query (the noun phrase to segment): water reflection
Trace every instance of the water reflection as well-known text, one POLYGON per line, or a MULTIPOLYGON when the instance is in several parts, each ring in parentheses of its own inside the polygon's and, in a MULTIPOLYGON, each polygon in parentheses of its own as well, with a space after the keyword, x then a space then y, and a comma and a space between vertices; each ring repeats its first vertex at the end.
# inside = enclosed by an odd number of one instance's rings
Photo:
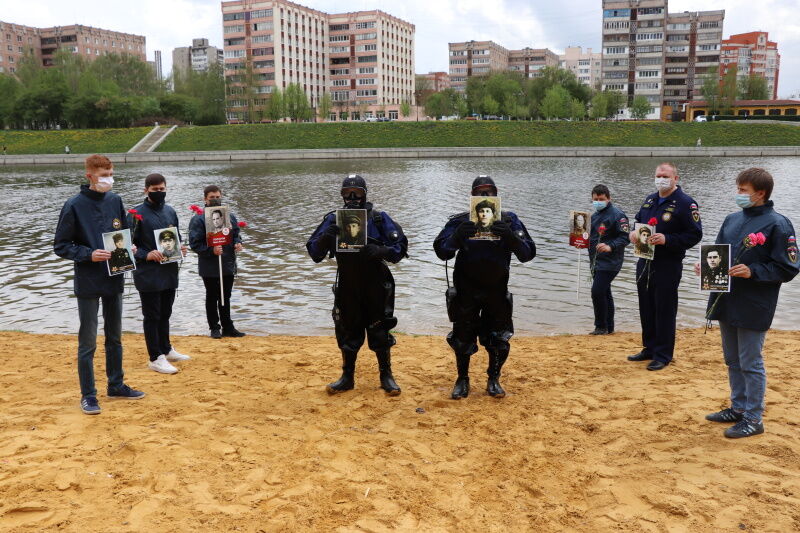
MULTIPOLYGON (((115 189, 130 208, 143 198, 143 176, 158 170, 168 178, 168 202, 176 207, 184 232, 190 219, 189 204, 202 202, 202 187, 213 182, 223 187, 226 202, 249 226, 244 232, 246 251, 240 257, 240 272, 233 296, 234 316, 239 328, 252 333, 331 334, 330 311, 335 264, 328 261, 316 266, 307 256, 304 243, 326 212, 339 207, 338 186, 343 176, 356 171, 368 179, 370 199, 397 219, 410 238, 409 258, 396 266, 398 330, 411 333, 443 333, 449 330, 444 305, 445 271, 430 245, 449 215, 467 209, 470 180, 480 172, 494 176, 498 184, 504 207, 518 213, 537 243, 538 255, 531 264, 513 264, 510 286, 515 296, 515 320, 519 334, 542 334, 591 331, 592 319, 586 255, 581 253, 581 292, 577 296, 578 253, 566 245, 568 210, 590 208, 590 187, 601 182, 609 185, 616 203, 632 217, 643 198, 653 190, 652 173, 657 161, 643 158, 601 158, 493 159, 471 158, 452 160, 397 160, 123 165, 115 169, 115 189)), ((0 304, 3 329, 71 333, 77 332, 77 313, 72 294, 72 264, 52 254, 52 236, 61 206, 83 180, 80 167, 6 167, 0 181, 5 192, 0 198, 0 262, 0 304)), ((712 242, 725 215, 734 210, 732 181, 738 171, 754 164, 767 168, 776 178, 775 198, 778 210, 800 225, 800 190, 792 181, 797 158, 694 158, 677 161, 685 190, 700 203, 706 235, 703 242, 712 242)), ((206 333, 202 287, 194 255, 180 269, 181 284, 172 321, 175 333, 206 333)), ((614 284, 618 330, 639 330, 634 277, 634 259, 629 257, 614 284)), ((696 289, 696 280, 687 258, 681 293, 679 326, 701 326, 705 300, 696 289)), ((794 310, 800 305, 800 282, 783 288, 774 327, 797 328, 794 310)), ((141 331, 138 292, 127 282, 123 327, 130 331, 141 331)))

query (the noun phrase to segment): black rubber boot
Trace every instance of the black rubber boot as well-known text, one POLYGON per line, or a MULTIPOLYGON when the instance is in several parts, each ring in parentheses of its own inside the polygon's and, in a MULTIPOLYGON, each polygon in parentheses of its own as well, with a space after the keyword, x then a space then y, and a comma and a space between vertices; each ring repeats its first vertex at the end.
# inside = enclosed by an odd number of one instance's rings
POLYGON ((469 371, 470 355, 466 354, 456 354, 456 359, 458 376, 451 394, 451 398, 456 400, 468 397, 470 391, 469 376, 469 371))
POLYGON ((487 371, 488 376, 487 385, 487 393, 491 396, 497 398, 502 398, 507 394, 500 384, 499 380, 501 373, 501 369, 508 356, 508 352, 503 352, 489 351, 489 365, 487 371))
POLYGON ((381 388, 390 396, 396 396, 401 393, 401 389, 397 384, 392 374, 390 350, 376 352, 379 367, 381 388))
POLYGON ((326 386, 326 389, 329 394, 334 394, 354 389, 354 375, 357 352, 353 352, 342 350, 343 364, 342 369, 343 371, 341 377, 335 382, 331 383, 326 386))

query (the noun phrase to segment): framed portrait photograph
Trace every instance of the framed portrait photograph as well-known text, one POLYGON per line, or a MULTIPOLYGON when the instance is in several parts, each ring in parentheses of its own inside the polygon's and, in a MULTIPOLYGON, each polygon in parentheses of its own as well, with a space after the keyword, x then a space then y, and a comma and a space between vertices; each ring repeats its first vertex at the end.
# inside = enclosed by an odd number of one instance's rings
POLYGON ((136 266, 132 249, 132 241, 129 229, 122 229, 102 234, 104 247, 105 250, 111 252, 111 258, 106 261, 109 275, 116 275, 135 270, 136 266))
POLYGON ((591 215, 585 211, 570 211, 570 222, 569 245, 578 248, 589 248, 590 226, 591 215))
POLYGON ((232 226, 228 206, 212 206, 204 208, 204 213, 207 241, 209 246, 218 246, 227 245, 232 243, 232 226))
POLYGON ((176 262, 183 260, 180 237, 177 228, 173 227, 158 229, 154 230, 154 235, 156 244, 156 248, 164 257, 160 264, 176 262))
POLYGON ((700 289, 704 292, 730 292, 731 279, 729 273, 731 265, 731 248, 730 244, 701 244, 700 249, 700 289))
POLYGON ((501 199, 497 196, 492 197, 482 196, 470 196, 470 220, 476 224, 477 232, 470 240, 500 240, 499 236, 494 235, 491 231, 492 224, 501 220, 501 199))
POLYGON ((649 243, 649 239, 655 232, 654 226, 642 223, 636 223, 634 230, 636 233, 636 242, 634 246, 634 256, 639 258, 651 260, 654 258, 655 249, 655 245, 649 243))
POLYGON ((337 237, 336 252, 348 252, 360 250, 367 242, 367 211, 364 209, 338 209, 336 212, 336 224, 340 227, 340 232, 337 237))

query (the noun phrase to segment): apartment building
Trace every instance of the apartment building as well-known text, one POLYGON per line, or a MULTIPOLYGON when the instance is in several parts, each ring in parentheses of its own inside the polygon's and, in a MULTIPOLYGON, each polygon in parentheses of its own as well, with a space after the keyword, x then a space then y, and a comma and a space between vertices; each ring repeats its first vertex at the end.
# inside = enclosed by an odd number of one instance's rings
POLYGON ((38 59, 41 57, 40 29, 11 23, 8 23, 0 21, 0 73, 15 73, 20 61, 27 51, 32 51, 38 59))
POLYGON ((584 52, 582 47, 574 47, 570 46, 565 49, 565 53, 559 56, 559 64, 560 68, 571 71, 581 83, 593 88, 597 86, 601 79, 602 61, 602 54, 593 52, 591 47, 584 52))
POLYGON ((354 119, 383 114, 397 119, 400 103, 413 101, 414 81, 414 26, 382 11, 367 11, 337 14, 329 14, 284 0, 237 0, 222 2, 225 72, 228 89, 228 119, 232 122, 244 120, 247 102, 237 96, 243 94, 245 85, 251 82, 256 93, 264 96, 256 100, 256 106, 264 106, 276 86, 282 90, 289 84, 299 84, 309 98, 312 107, 317 107, 323 94, 330 93, 334 106, 330 119, 354 119), (252 65, 253 80, 246 80, 248 63, 252 65))
POLYGON ((777 99, 780 64, 780 56, 777 43, 769 40, 768 32, 756 31, 740 34, 731 35, 728 39, 724 39, 721 44, 721 53, 720 76, 724 77, 725 73, 734 65, 738 66, 737 76, 741 78, 754 74, 766 78, 770 99, 777 99))
POLYGON ((509 50, 492 41, 469 41, 457 43, 449 43, 449 72, 451 87, 458 91, 462 92, 466 91, 467 78, 474 75, 484 75, 496 70, 506 70, 509 65, 509 50))
POLYGON ((426 91, 433 92, 438 92, 451 87, 450 78, 447 72, 428 72, 430 73, 417 75, 417 78, 426 80, 426 91))
POLYGON ((548 66, 555 67, 559 66, 559 56, 548 49, 533 49, 528 47, 518 50, 510 50, 508 54, 508 70, 521 73, 526 78, 537 78, 541 69, 548 66))
POLYGON ((215 63, 223 63, 224 59, 223 50, 219 48, 209 45, 209 39, 203 38, 192 39, 192 45, 189 47, 180 47, 173 49, 172 55, 173 63, 173 73, 177 74, 182 73, 186 73, 190 69, 196 72, 204 72, 208 70, 209 66, 215 63))
POLYGON ((651 103, 652 111, 647 117, 680 120, 684 102, 701 98, 702 75, 718 63, 725 10, 668 14, 668 0, 603 0, 603 39, 601 88, 625 93, 629 104, 637 96, 642 95, 651 103))

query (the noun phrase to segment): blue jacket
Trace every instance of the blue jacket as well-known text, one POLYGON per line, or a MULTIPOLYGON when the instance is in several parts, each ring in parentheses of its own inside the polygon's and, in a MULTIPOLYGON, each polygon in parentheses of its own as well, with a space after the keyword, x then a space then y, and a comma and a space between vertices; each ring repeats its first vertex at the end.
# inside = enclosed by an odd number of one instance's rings
POLYGON ((74 292, 77 297, 86 298, 94 298, 113 295, 124 292, 124 275, 109 276, 106 261, 92 262, 91 257, 93 250, 104 249, 102 233, 128 228, 125 209, 120 197, 113 192, 102 193, 89 189, 89 185, 82 185, 79 194, 67 200, 61 210, 54 238, 54 252, 60 257, 74 261, 74 292))
POLYGON ((794 229, 789 219, 775 211, 773 202, 769 201, 763 205, 745 209, 727 216, 722 225, 716 240, 717 244, 731 244, 731 262, 738 258, 738 263, 747 265, 751 271, 751 278, 731 277, 731 293, 716 293, 709 296, 709 310, 718 297, 719 301, 708 319, 724 321, 735 327, 763 331, 770 329, 777 304, 781 284, 791 281, 800 271, 797 242, 794 229), (765 244, 748 248, 744 244, 748 234, 760 232, 766 236, 765 244))
POLYGON ((168 289, 176 289, 178 285, 178 278, 179 264, 175 262, 163 264, 145 259, 150 251, 157 250, 157 245, 154 230, 173 227, 181 240, 180 233, 178 229, 178 218, 175 211, 171 206, 164 204, 157 206, 147 200, 134 208, 143 219, 139 222, 132 214, 128 214, 128 226, 132 228, 132 239, 137 248, 135 255, 137 267, 133 274, 134 282, 138 292, 156 292, 168 289))
POLYGON ((665 235, 666 243, 655 247, 654 262, 667 261, 681 261, 685 256, 686 251, 696 245, 702 238, 702 226, 698 204, 678 186, 674 192, 660 203, 660 197, 657 192, 650 195, 646 198, 635 218, 636 222, 648 223, 651 218, 657 218, 656 231, 665 235))
POLYGON ((502 240, 469 240, 464 248, 459 248, 459 244, 454 237, 456 229, 459 225, 469 219, 469 214, 465 212, 451 216, 443 229, 434 241, 434 251, 441 260, 448 260, 456 256, 454 271, 454 280, 468 279, 473 283, 480 286, 496 288, 507 287, 512 251, 520 262, 532 261, 536 254, 535 243, 515 213, 502 210, 501 219, 509 224, 517 239, 516 244, 513 250, 502 240))
MULTIPOLYGON (((219 261, 212 248, 208 246, 205 228, 205 217, 200 215, 196 215, 190 220, 189 231, 189 247, 198 254, 198 272, 201 277, 219 277, 219 261)), ((236 253, 233 246, 242 242, 237 219, 234 214, 230 213, 232 229, 232 244, 223 246, 222 263, 224 276, 237 274, 236 253)))
POLYGON ((623 263, 625 248, 629 243, 629 222, 626 214, 610 202, 603 210, 593 213, 591 219, 590 245, 588 250, 590 261, 594 266, 594 271, 605 271, 620 272, 623 263), (611 252, 597 253, 596 248, 599 243, 606 244, 611 247, 611 252), (602 236, 599 228, 603 227, 602 236))
MULTIPOLYGON (((407 256, 408 241, 399 225, 394 222, 386 212, 374 210, 371 203, 367 203, 367 242, 388 247, 388 255, 385 259, 392 263, 397 263, 403 258, 407 256)), ((349 269, 353 267, 357 268, 364 265, 366 261, 359 252, 344 252, 337 254, 334 239, 326 238, 323 233, 330 226, 336 223, 336 212, 334 211, 326 214, 320 224, 306 243, 306 247, 310 256, 315 263, 321 262, 326 256, 335 257, 340 268, 349 269)))

